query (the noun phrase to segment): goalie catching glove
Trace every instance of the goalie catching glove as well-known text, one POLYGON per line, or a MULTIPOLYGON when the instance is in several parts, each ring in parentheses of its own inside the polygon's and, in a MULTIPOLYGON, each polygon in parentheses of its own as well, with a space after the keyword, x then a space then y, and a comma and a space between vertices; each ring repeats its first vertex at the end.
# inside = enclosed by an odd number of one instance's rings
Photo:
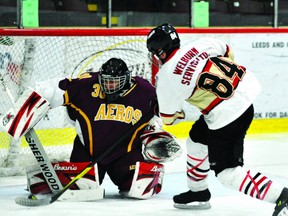
POLYGON ((152 161, 160 163, 173 161, 173 160, 181 156, 182 150, 178 142, 174 136, 167 132, 161 129, 151 125, 148 125, 145 129, 143 133, 140 137, 142 144, 144 145, 143 150, 143 154, 146 159, 152 161))

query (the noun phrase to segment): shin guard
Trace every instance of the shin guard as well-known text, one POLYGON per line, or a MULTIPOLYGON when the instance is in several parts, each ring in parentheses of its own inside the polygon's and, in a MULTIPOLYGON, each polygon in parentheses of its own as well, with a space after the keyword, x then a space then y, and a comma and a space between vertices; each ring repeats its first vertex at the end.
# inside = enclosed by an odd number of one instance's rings
POLYGON ((152 162, 148 163, 149 162, 137 162, 135 171, 131 187, 129 192, 128 193, 128 197, 131 197, 141 199, 147 199, 160 192, 161 191, 162 183, 164 172, 164 166, 161 164, 156 163, 152 162))

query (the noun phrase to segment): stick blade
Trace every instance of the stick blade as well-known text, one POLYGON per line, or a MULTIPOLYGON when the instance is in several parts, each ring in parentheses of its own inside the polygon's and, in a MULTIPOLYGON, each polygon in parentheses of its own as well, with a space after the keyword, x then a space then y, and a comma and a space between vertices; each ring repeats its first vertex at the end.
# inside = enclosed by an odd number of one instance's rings
POLYGON ((19 205, 30 207, 35 207, 48 205, 52 203, 51 199, 50 198, 42 199, 32 199, 24 197, 18 197, 15 199, 15 203, 19 205))

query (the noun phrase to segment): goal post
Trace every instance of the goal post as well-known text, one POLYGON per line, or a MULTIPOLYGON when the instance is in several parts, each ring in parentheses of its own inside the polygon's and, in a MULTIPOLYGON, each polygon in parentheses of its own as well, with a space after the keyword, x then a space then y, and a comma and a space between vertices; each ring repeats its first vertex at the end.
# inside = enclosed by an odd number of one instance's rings
MULTIPOLYGON (((25 87, 30 86, 33 88, 37 82, 57 78, 61 79, 65 77, 74 78, 87 71, 98 71, 102 64, 112 57, 117 57, 123 59, 131 70, 133 75, 137 75, 145 78, 151 81, 153 76, 151 72, 152 65, 148 55, 146 44, 146 39, 149 29, 55 29, 38 29, 0 29, 0 115, 4 114, 13 104, 17 99, 25 87)), ((50 159, 62 160, 69 159, 72 148, 72 144, 76 133, 74 128, 68 120, 65 107, 59 107, 49 111, 34 128, 50 159)), ((36 162, 24 138, 16 143, 5 131, 0 131, 0 176, 23 174, 26 168, 33 165, 36 162)))

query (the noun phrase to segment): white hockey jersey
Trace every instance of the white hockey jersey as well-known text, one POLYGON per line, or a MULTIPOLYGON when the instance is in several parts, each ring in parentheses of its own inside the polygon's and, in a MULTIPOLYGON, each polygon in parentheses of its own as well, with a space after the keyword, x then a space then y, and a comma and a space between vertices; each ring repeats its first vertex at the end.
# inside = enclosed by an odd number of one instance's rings
POLYGON ((208 38, 203 38, 187 44, 174 52, 158 72, 156 78, 156 89, 158 98, 160 114, 163 121, 166 125, 171 125, 178 119, 185 119, 185 114, 183 111, 183 102, 186 101, 190 104, 198 108, 204 116, 206 123, 210 129, 218 129, 230 123, 239 117, 253 102, 260 90, 260 86, 254 75, 244 67, 234 62, 233 55, 228 45, 214 39, 208 38))

